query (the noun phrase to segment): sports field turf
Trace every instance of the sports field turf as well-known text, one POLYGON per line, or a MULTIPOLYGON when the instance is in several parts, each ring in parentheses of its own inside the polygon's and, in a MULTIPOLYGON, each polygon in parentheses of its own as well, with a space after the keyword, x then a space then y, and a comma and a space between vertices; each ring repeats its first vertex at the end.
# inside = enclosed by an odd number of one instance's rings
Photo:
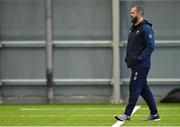
MULTIPOLYGON (((105 104, 70 104, 64 105, 66 104, 54 105, 2 105, 1 103, 0 108, 0 126, 107 126, 112 126, 117 121, 114 119, 114 115, 123 113, 125 106, 126 105, 119 104, 121 105, 105 104)), ((134 114, 131 119, 131 121, 126 122, 121 126, 180 126, 180 104, 158 104, 158 107, 161 118, 161 121, 157 122, 148 122, 143 120, 149 115, 148 107, 145 105, 140 105, 141 107, 134 114)))

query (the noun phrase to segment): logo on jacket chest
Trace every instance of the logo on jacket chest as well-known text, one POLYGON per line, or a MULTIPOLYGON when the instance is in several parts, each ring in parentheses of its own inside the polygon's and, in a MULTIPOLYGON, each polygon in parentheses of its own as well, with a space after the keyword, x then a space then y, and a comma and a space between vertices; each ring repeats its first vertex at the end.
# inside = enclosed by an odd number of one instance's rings
POLYGON ((140 31, 138 30, 134 31, 130 30, 129 33, 130 34, 134 34, 139 35, 140 31))
POLYGON ((137 36, 139 34, 139 30, 137 30, 136 32, 137 36))
POLYGON ((134 33, 136 33, 137 36, 140 32, 139 30, 133 31, 132 32, 130 29, 129 34, 134 33))

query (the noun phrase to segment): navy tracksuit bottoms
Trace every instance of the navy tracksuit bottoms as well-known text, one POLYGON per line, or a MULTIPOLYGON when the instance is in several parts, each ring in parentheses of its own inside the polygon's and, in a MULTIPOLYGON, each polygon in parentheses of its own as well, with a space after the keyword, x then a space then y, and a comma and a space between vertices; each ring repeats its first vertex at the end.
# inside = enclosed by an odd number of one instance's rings
POLYGON ((140 95, 141 95, 143 99, 144 99, 148 106, 150 110, 150 114, 153 115, 157 114, 158 110, 157 112, 156 104, 151 91, 150 90, 149 86, 147 84, 147 77, 149 70, 149 68, 146 68, 142 66, 137 66, 139 67, 135 67, 131 68, 131 77, 129 87, 129 93, 130 93, 127 107, 126 107, 124 115, 125 114, 129 116, 131 116, 131 114, 138 100, 139 96, 140 95))

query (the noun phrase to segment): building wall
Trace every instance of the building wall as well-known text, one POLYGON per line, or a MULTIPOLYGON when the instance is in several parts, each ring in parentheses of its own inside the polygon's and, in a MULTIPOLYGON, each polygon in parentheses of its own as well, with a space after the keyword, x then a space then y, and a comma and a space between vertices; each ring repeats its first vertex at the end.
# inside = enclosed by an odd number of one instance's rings
MULTIPOLYGON (((98 41, 111 42, 112 38, 112 0, 53 0, 53 38, 54 42, 53 53, 53 67, 55 103, 108 103, 113 102, 113 87, 111 81, 113 73, 113 56, 111 44, 99 44, 98 41), (88 44, 88 42, 97 42, 97 44, 88 44), (65 42, 60 44, 57 42, 65 42), (77 43, 73 44, 74 40, 77 43)), ((5 103, 46 103, 46 70, 45 35, 44 1, 40 0, 39 1, 33 0, 26 1, 18 0, 7 0, 9 1, 0 0, 0 8, 1 48, 0 57, 1 61, 0 65, 1 75, 1 97, 5 103)), ((179 68, 180 62, 179 50, 180 46, 180 29, 178 12, 180 11, 180 2, 176 1, 133 1, 120 1, 120 57, 120 65, 121 69, 120 74, 121 96, 124 101, 127 101, 128 95, 128 82, 125 80, 129 79, 130 71, 126 66, 124 60, 126 49, 126 43, 130 25, 131 25, 129 17, 131 7, 136 4, 143 6, 145 13, 145 18, 152 23, 156 38, 156 48, 152 56, 152 66, 148 77, 150 86, 155 96, 156 100, 163 98, 169 91, 180 86, 179 84, 180 70, 179 68), (152 79, 159 79, 162 81, 153 82, 152 79)))

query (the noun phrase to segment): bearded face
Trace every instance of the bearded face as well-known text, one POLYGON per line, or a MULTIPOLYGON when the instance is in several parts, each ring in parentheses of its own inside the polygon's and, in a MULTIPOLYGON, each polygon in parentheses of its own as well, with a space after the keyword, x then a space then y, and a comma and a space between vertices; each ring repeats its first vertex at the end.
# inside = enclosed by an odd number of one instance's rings
POLYGON ((136 16, 132 17, 134 16, 131 16, 131 23, 136 24, 138 21, 138 17, 136 16))
POLYGON ((135 7, 133 8, 132 8, 130 13, 131 21, 134 25, 135 24, 137 23, 139 19, 139 15, 135 7))

